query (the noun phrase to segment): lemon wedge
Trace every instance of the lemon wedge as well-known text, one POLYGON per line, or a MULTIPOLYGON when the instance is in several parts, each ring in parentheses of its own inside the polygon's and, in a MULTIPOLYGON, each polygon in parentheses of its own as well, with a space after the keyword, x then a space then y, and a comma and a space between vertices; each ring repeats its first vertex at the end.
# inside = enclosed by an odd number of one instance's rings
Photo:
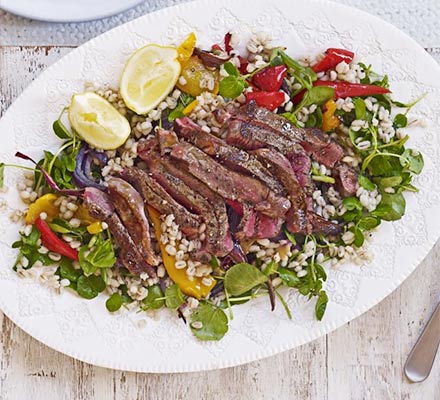
POLYGON ((157 106, 171 91, 175 85, 180 75, 181 67, 178 59, 179 53, 175 47, 162 46, 155 44, 149 44, 135 52, 130 58, 124 68, 121 78, 120 89, 122 97, 126 106, 138 114, 146 114, 157 106))
POLYGON ((119 113, 109 102, 102 97, 92 92, 86 92, 72 96, 71 102, 68 113, 70 124, 85 141, 94 147, 105 150, 115 149, 123 144, 127 139, 131 131, 130 125, 126 118, 119 113))

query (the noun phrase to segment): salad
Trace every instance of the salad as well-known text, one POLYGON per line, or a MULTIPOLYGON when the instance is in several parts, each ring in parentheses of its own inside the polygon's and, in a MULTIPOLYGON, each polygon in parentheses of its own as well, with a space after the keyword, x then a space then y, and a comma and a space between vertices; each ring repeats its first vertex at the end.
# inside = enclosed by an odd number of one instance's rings
POLYGON ((34 278, 58 290, 68 290, 85 299, 94 299, 101 293, 108 297, 105 304, 111 314, 131 310, 153 316, 164 308, 174 310, 199 340, 219 340, 226 334, 235 306, 263 296, 268 299, 268 308, 283 307, 289 319, 292 313, 286 300, 287 289, 296 291, 315 303, 315 319, 322 320, 329 300, 325 290, 326 269, 349 260, 361 265, 369 260, 368 242, 381 222, 398 220, 405 214, 405 191, 418 192, 411 179, 423 170, 423 154, 406 146, 408 128, 417 122, 409 114, 420 98, 406 105, 394 99, 387 76, 380 75, 348 49, 330 48, 313 58, 293 59, 285 48, 272 45, 266 35, 253 35, 246 44, 246 53, 238 52, 238 36, 227 32, 222 43, 199 49, 193 32, 178 47, 149 44, 135 52, 127 61, 117 89, 97 87, 88 82, 83 93, 74 94, 51 128, 61 143, 55 153, 47 149, 38 161, 20 151, 15 155, 26 163, 18 165, 0 164, 0 185, 7 168, 24 168, 23 179, 17 187, 27 210, 13 213, 12 220, 22 223, 17 241, 11 245, 19 252, 13 269, 21 276, 34 278))

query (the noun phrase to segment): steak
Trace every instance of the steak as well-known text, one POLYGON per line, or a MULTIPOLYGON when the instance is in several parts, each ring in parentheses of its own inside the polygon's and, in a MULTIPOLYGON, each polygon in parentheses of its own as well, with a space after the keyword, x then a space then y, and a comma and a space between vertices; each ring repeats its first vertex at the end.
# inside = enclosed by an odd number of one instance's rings
POLYGON ((108 191, 110 199, 115 207, 118 214, 133 240, 138 246, 139 251, 150 265, 158 265, 160 261, 151 248, 151 242, 149 224, 145 212, 144 202, 140 194, 127 182, 119 178, 111 178, 108 182, 108 191))
POLYGON ((171 157, 184 163, 192 175, 202 181, 212 190, 225 199, 230 200, 237 200, 242 203, 246 203, 252 205, 257 210, 269 216, 283 218, 290 207, 290 200, 276 194, 259 181, 253 178, 228 169, 216 161, 211 158, 199 149, 187 143, 182 142, 172 146, 171 157))
POLYGON ((310 210, 307 214, 308 219, 312 226, 312 233, 321 233, 327 236, 336 236, 342 232, 342 228, 340 225, 326 220, 317 214, 311 211, 310 210))
POLYGON ((111 201, 109 196, 104 192, 96 188, 88 187, 84 193, 84 205, 92 217, 102 221, 106 222, 112 234, 120 248, 120 258, 122 265, 128 269, 130 273, 137 275, 146 272, 152 278, 156 277, 156 272, 154 268, 146 262, 145 258, 139 251, 137 246, 134 242, 128 231, 115 211, 115 208, 111 201))
POLYGON ((177 165, 167 157, 166 157, 161 160, 163 164, 171 174, 182 180, 187 185, 191 188, 196 191, 209 201, 211 207, 217 221, 218 227, 218 234, 216 236, 218 241, 216 245, 216 256, 230 251, 233 245, 227 214, 226 206, 222 198, 212 191, 203 183, 188 173, 183 166, 177 165))
POLYGON ((333 175, 335 179, 335 185, 337 189, 341 194, 344 197, 352 196, 356 194, 358 187, 358 176, 354 169, 344 163, 338 163, 333 170, 333 175))
POLYGON ((231 239, 228 234, 228 225, 220 224, 215 213, 213 208, 208 200, 198 192, 194 190, 179 178, 169 172, 157 153, 149 152, 145 159, 147 163, 148 169, 152 176, 173 198, 192 212, 199 215, 206 225, 204 248, 205 253, 198 256, 205 262, 209 262, 212 255, 221 256, 227 255, 232 249, 233 244, 231 240, 225 242, 225 237, 231 239))
POLYGON ((343 150, 341 146, 332 140, 321 131, 318 129, 314 128, 305 130, 305 140, 301 143, 307 153, 311 155, 313 159, 329 168, 333 168, 336 163, 343 157, 343 150))
POLYGON ((288 230, 293 233, 307 233, 306 204, 305 195, 301 186, 298 182, 296 175, 288 159, 278 152, 272 149, 261 149, 253 151, 253 153, 272 173, 283 185, 288 194, 288 197, 291 203, 291 207, 287 214, 286 222, 288 230))
POLYGON ((223 140, 211 134, 204 131, 196 124, 185 116, 184 118, 175 119, 174 128, 177 135, 202 150, 207 154, 216 159, 228 167, 234 170, 257 178, 265 184, 276 193, 283 193, 283 188, 280 184, 266 169, 258 160, 245 151, 229 145, 223 140))
POLYGON ((189 239, 195 239, 198 235, 198 229, 201 223, 200 217, 192 213, 179 203, 156 181, 146 172, 136 167, 130 167, 124 169, 120 174, 121 178, 131 183, 142 196, 145 203, 151 206, 161 214, 167 215, 174 214, 176 222, 182 231, 189 239))

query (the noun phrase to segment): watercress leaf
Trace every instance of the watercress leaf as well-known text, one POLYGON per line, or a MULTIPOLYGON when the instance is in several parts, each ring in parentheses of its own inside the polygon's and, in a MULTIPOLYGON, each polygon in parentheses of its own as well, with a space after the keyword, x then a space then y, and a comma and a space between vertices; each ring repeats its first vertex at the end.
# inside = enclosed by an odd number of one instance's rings
POLYGON ((224 68, 229 75, 235 76, 239 76, 240 74, 240 73, 236 66, 230 62, 226 62, 224 65, 224 68))
POLYGON ((376 187, 374 183, 368 178, 364 175, 359 175, 358 178, 358 182, 360 186, 369 191, 373 191, 376 187))
POLYGON ((373 229, 379 225, 380 224, 380 220, 381 219, 370 216, 369 216, 362 218, 358 223, 358 228, 364 231, 366 230, 367 231, 373 229))
POLYGON ((59 118, 58 120, 54 121, 52 126, 54 131, 55 135, 61 139, 68 139, 72 137, 72 135, 59 118))
POLYGON ((220 308, 208 303, 204 303, 199 305, 195 312, 192 313, 190 327, 192 332, 198 339, 206 341, 216 341, 222 339, 228 330, 228 319, 224 311, 220 308), (201 327, 197 327, 199 323, 201 327))
POLYGON ((245 87, 243 80, 236 77, 232 75, 229 75, 221 80, 219 86, 219 91, 220 95, 226 98, 234 99, 240 95, 243 91, 245 87))
POLYGON ((121 297, 124 304, 128 304, 133 302, 133 300, 128 293, 128 289, 127 285, 123 284, 125 285, 121 285, 117 288, 121 291, 121 297))
POLYGON ((407 149, 402 153, 403 161, 401 158, 401 165, 406 168, 410 171, 416 174, 420 174, 424 166, 424 160, 422 154, 418 152, 411 149, 407 149))
POLYGON ((236 264, 226 271, 224 283, 225 288, 228 293, 233 296, 238 296, 244 293, 258 285, 264 283, 268 280, 268 277, 259 270, 259 269, 252 265, 247 263, 240 263, 236 264))
POLYGON ((98 293, 99 293, 94 287, 89 279, 91 277, 87 277, 83 275, 81 275, 78 279, 76 283, 77 283, 77 291, 80 296, 87 299, 92 299, 96 297, 97 297, 98 293))
POLYGON ((334 98, 334 89, 329 87, 323 86, 315 86, 308 90, 304 96, 303 100, 300 105, 299 109, 306 106, 313 105, 311 104, 321 105, 329 100, 334 98))
POLYGON ((324 281, 326 281, 327 277, 327 275, 323 267, 319 264, 316 263, 314 264, 317 278, 321 279, 324 281))
POLYGON ((176 309, 185 302, 184 301, 183 295, 180 289, 177 284, 174 284, 166 288, 165 293, 165 303, 167 307, 172 309, 176 309))
POLYGON ((361 217, 362 213, 362 211, 355 209, 356 210, 347 211, 342 215, 343 219, 348 222, 354 221, 360 217, 361 217))
POLYGON ((267 276, 269 276, 276 272, 278 268, 278 264, 274 261, 270 261, 264 270, 263 273, 267 276))
POLYGON ((178 107, 180 108, 175 108, 173 111, 169 113, 168 118, 169 122, 173 122, 177 119, 185 116, 185 114, 183 112, 184 107, 182 106, 178 107))
POLYGON ((285 234, 288 239, 295 245, 297 244, 297 242, 295 238, 294 234, 291 233, 287 230, 285 230, 285 234))
POLYGON ((368 165, 368 170, 371 176, 381 176, 388 175, 392 173, 393 173, 393 167, 390 162, 390 160, 385 156, 379 155, 375 157, 374 157, 368 165))
POLYGON ((106 304, 107 311, 114 312, 120 309, 123 303, 122 297, 121 296, 119 292, 115 292, 107 299, 106 304))
POLYGON ((353 210, 362 210, 362 205, 359 200, 355 197, 347 197, 343 199, 343 203, 346 209, 350 211, 353 210))
POLYGON ((82 270, 83 270, 85 275, 88 276, 92 275, 98 268, 99 267, 93 264, 88 260, 88 255, 89 257, 90 250, 87 245, 83 245, 80 249, 78 253, 79 262, 82 270))
POLYGON ((68 279, 71 283, 73 282, 77 282, 78 278, 82 275, 81 270, 75 269, 73 266, 72 260, 63 257, 60 263, 59 272, 60 277, 63 279, 68 279))
POLYGON ((291 287, 297 287, 300 285, 301 281, 300 279, 295 272, 286 268, 279 268, 278 270, 279 276, 281 279, 284 285, 291 287))
POLYGON ((405 211, 406 203, 405 199, 402 194, 396 194, 382 193, 382 197, 381 201, 375 210, 371 214, 380 218, 387 221, 391 221, 400 219, 404 215, 405 211))
POLYGON ((358 248, 362 246, 364 242, 364 235, 362 231, 358 227, 354 229, 354 239, 353 244, 358 248))
POLYGON ((93 275, 87 278, 89 279, 90 284, 93 288, 95 290, 98 292, 101 292, 105 290, 106 286, 106 285, 102 277, 101 276, 97 276, 93 275))
POLYGON ((407 119, 406 115, 402 114, 397 114, 394 119, 394 122, 395 128, 403 128, 407 126, 407 119))
POLYGON ((402 182, 403 180, 402 176, 398 175, 396 176, 384 177, 380 178, 376 178, 375 181, 381 189, 382 188, 391 187, 395 187, 399 186, 402 182))
POLYGON ((315 306, 315 315, 317 319, 317 320, 321 321, 323 317, 327 307, 328 301, 328 297, 325 291, 323 291, 323 290, 319 292, 319 294, 317 302, 315 306))
POLYGON ((147 297, 143 300, 143 308, 150 309, 158 309, 162 308, 165 304, 165 300, 163 298, 164 295, 160 286, 160 285, 157 284, 152 286, 148 287, 148 293, 147 297))
POLYGON ((366 108, 365 101, 361 98, 358 97, 353 100, 353 102, 355 106, 355 111, 356 119, 359 120, 364 120, 366 115, 366 108))

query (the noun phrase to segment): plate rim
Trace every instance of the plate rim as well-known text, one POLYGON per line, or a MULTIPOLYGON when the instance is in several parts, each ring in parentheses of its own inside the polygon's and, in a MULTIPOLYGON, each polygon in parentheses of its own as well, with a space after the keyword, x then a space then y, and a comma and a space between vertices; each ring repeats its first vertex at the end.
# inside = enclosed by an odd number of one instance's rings
MULTIPOLYGON (((19 7, 14 6, 16 1, 4 4, 0 4, 0 9, 16 16, 43 22, 60 23, 75 23, 95 21, 117 15, 139 5, 148 0, 130 0, 129 4, 125 1, 120 3, 120 6, 114 8, 106 11, 102 11, 91 14, 85 14, 82 16, 74 17, 70 17, 66 15, 61 15, 58 17, 46 17, 40 13, 29 12, 19 7)), ((7 2, 10 0, 3 0, 7 2)), ((150 14, 148 13, 144 15, 150 14)), ((143 17, 141 16, 137 18, 143 17)), ((82 44, 88 43, 86 42, 82 44)))
MULTIPOLYGON (((296 339, 277 347, 273 346, 268 349, 250 352, 244 356, 237 358, 231 357, 224 361, 206 360, 194 363, 188 362, 170 365, 166 368, 162 367, 156 368, 150 365, 146 367, 136 364, 127 365, 122 359, 110 364, 104 359, 79 352, 79 351, 71 348, 67 349, 57 343, 50 343, 50 337, 45 337, 44 330, 30 326, 29 322, 15 318, 7 305, 1 300, 0 307, 7 317, 27 333, 42 343, 62 353, 81 361, 102 367, 135 372, 166 373, 206 371, 240 365, 269 357, 313 341, 329 333, 362 315, 371 309, 396 290, 416 269, 428 254, 440 237, 440 226, 438 226, 433 235, 418 248, 417 256, 411 266, 403 273, 396 275, 395 279, 387 284, 388 288, 384 294, 377 295, 359 307, 350 309, 345 313, 327 324, 325 328, 321 327, 303 335, 300 339, 296 339)), ((67 61, 80 53, 83 46, 96 43, 119 30, 122 32, 128 25, 136 25, 141 20, 155 17, 164 19, 170 11, 176 12, 180 9, 207 5, 215 0, 196 0, 190 2, 182 3, 151 12, 133 20, 118 26, 90 40, 68 53, 55 63, 47 68, 29 85, 25 89, 8 108, 1 119, 12 113, 20 104, 22 100, 38 81, 51 73, 52 69, 62 60, 67 61)), ((327 0, 311 0, 317 4, 324 4, 352 14, 356 14, 387 26, 387 28, 403 36, 413 45, 423 52, 426 60, 440 73, 440 65, 426 52, 422 46, 404 32, 387 22, 362 10, 327 0)))

